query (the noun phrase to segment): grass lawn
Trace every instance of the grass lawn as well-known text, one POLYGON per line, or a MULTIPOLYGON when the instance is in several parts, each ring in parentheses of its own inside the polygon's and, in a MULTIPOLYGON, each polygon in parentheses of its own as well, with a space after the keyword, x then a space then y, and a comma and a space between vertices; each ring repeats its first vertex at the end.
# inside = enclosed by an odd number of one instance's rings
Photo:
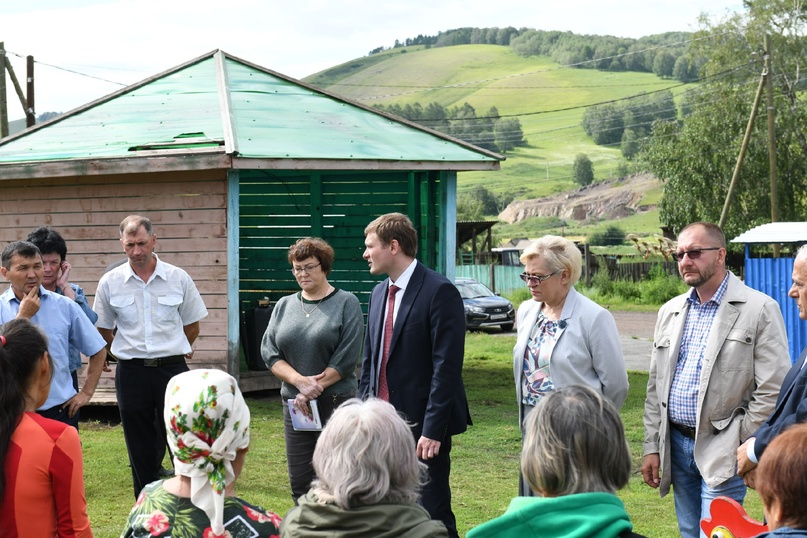
MULTIPOLYGON (((464 535, 470 528, 501 514, 517 491, 520 439, 512 380, 511 351, 515 341, 515 335, 467 333, 464 377, 474 424, 465 434, 454 437, 452 472, 453 507, 457 517, 460 534, 464 535)), ((134 499, 131 487, 131 478, 121 427, 98 421, 82 423, 81 435, 84 453, 87 502, 94 533, 97 538, 118 537, 134 499)), ((239 496, 283 515, 292 506, 287 478, 280 401, 275 393, 259 397, 249 397, 248 401, 252 414, 252 442, 244 472, 238 482, 239 496)), ((644 485, 639 472, 643 434, 642 417, 647 373, 630 372, 631 391, 621 412, 634 460, 634 472, 629 486, 619 493, 634 523, 636 532, 652 537, 677 536, 672 495, 660 499, 656 491, 644 485)), ((757 494, 750 490, 745 504, 751 517, 762 519, 762 508, 757 494)))

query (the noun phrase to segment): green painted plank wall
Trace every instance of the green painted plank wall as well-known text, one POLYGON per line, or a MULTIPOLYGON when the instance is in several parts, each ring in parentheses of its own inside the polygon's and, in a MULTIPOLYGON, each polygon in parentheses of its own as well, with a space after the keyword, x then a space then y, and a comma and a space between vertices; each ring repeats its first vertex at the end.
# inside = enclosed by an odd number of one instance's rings
POLYGON ((335 260, 329 280, 334 286, 356 293, 365 311, 370 290, 382 278, 371 275, 362 256, 364 248, 364 227, 381 214, 396 211, 406 213, 418 229, 419 243, 418 258, 432 268, 437 267, 441 242, 439 226, 444 214, 441 201, 445 199, 442 190, 446 183, 442 172, 424 171, 345 172, 323 171, 242 171, 240 175, 239 204, 239 270, 241 311, 246 311, 255 307, 259 298, 268 297, 273 303, 285 295, 299 291, 287 260, 287 248, 302 236, 318 236, 329 242, 335 251, 335 260))

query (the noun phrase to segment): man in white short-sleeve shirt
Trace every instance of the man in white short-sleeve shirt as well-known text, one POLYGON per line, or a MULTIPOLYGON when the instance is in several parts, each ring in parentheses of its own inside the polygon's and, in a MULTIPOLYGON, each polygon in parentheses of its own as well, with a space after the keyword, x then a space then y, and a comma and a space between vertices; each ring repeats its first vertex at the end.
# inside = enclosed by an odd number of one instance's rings
POLYGON ((129 261, 105 274, 100 280, 95 298, 94 309, 98 316, 96 326, 118 360, 116 375, 116 394, 132 470, 135 498, 146 484, 159 480, 160 466, 154 455, 165 442, 165 431, 155 424, 154 416, 163 416, 165 390, 168 382, 174 375, 189 370, 186 362, 193 354, 192 345, 199 334, 200 320, 207 316, 207 310, 191 277, 182 269, 161 261, 154 252, 157 238, 149 219, 132 214, 120 224, 120 240, 129 261))

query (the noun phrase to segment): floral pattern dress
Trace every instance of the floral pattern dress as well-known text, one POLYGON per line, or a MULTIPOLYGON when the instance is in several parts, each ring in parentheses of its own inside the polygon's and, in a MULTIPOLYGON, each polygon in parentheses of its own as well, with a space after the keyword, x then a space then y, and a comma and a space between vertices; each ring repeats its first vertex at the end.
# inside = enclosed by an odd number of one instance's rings
POLYGON ((225 534, 218 536, 213 534, 208 516, 203 511, 192 504, 190 499, 176 496, 163 489, 163 481, 157 481, 145 487, 139 496, 128 518, 127 525, 120 538, 149 538, 162 537, 169 538, 268 538, 279 537, 280 516, 248 503, 236 497, 226 497, 224 503, 224 520, 225 534))
POLYGON ((522 405, 535 406, 541 398, 554 391, 554 384, 552 380, 550 365, 552 353, 557 342, 565 327, 565 323, 548 319, 540 312, 538 318, 532 328, 526 346, 524 356, 522 382, 522 405))

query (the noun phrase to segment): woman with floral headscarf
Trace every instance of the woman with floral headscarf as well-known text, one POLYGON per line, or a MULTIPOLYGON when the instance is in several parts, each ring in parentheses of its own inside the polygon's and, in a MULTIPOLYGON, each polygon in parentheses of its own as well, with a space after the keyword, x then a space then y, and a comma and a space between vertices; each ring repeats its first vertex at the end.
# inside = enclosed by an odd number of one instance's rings
POLYGON ((171 379, 166 390, 164 415, 169 445, 173 454, 176 477, 145 486, 130 514, 122 538, 133 537, 214 538, 236 536, 277 537, 281 517, 234 496, 235 481, 242 469, 249 444, 250 413, 234 378, 223 371, 198 369, 180 374, 171 379))

